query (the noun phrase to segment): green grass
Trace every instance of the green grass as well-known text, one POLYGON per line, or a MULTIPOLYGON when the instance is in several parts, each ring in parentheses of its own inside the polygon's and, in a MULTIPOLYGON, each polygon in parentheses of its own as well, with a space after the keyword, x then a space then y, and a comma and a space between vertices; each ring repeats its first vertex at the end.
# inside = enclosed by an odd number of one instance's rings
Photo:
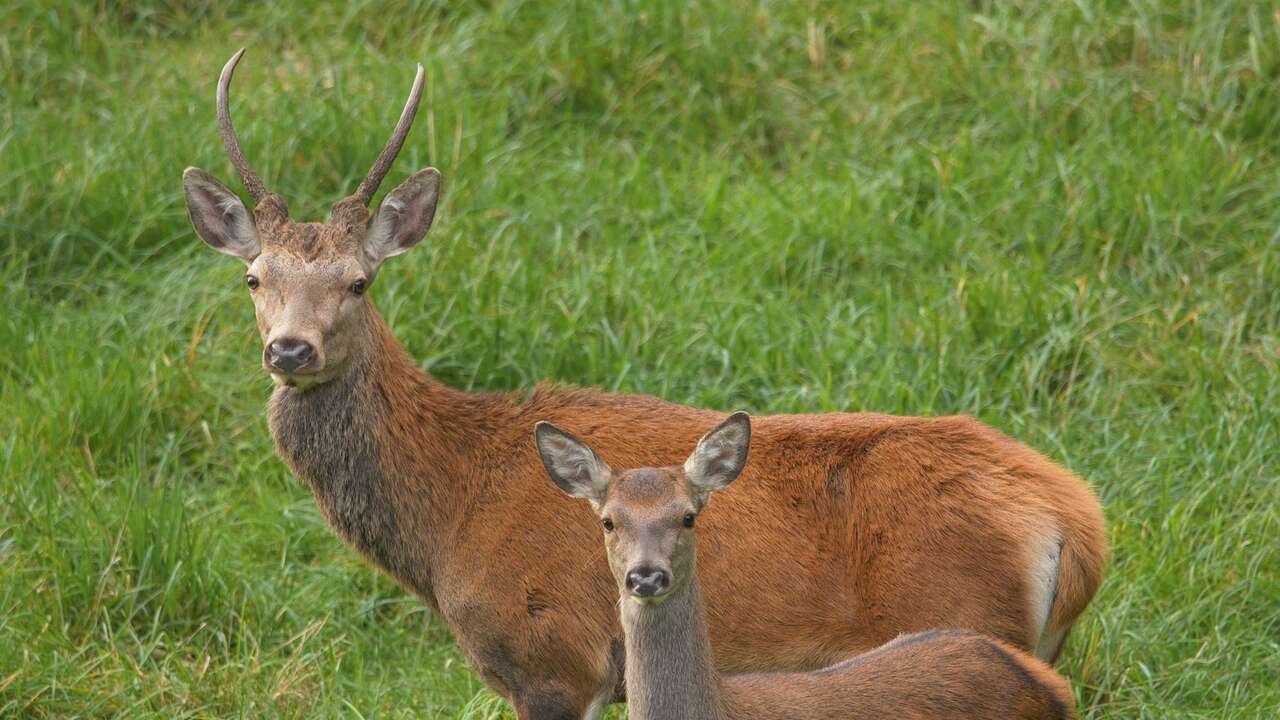
POLYGON ((1091 479, 1105 503, 1115 553, 1102 591, 1077 628, 1063 662, 1086 718, 1272 718, 1280 711, 1280 90, 1280 9, 1265 1, 877 2, 865 3, 495 2, 349 5, 310 10, 173 0, 97 4, 19 0, 0 13, 0 637, 0 715, 10 717, 510 717, 465 666, 442 625, 391 582, 372 573, 327 530, 307 492, 273 454, 262 411, 270 383, 257 366, 258 341, 238 264, 203 248, 186 222, 178 178, 188 164, 234 180, 214 130, 213 85, 233 49, 250 46, 234 90, 236 120, 249 157, 300 218, 317 219, 362 176, 390 129, 419 60, 428 70, 428 102, 387 186, 428 163, 443 169, 447 194, 424 246, 389 263, 372 295, 406 346, 435 375, 459 388, 510 389, 552 379, 760 413, 865 410, 912 414, 974 413, 1091 479))

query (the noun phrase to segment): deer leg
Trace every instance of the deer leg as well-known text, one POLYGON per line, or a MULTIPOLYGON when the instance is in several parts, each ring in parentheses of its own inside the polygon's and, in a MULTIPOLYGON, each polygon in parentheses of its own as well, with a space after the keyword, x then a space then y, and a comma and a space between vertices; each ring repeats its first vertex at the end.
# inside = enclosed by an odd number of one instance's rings
POLYGON ((610 702, 615 699, 612 689, 603 691, 593 696, 580 697, 573 693, 547 686, 543 686, 518 692, 513 703, 519 720, 598 720, 610 702))
POLYGON ((582 716, 583 720, 598 720, 609 703, 612 693, 610 692, 604 692, 596 697, 587 708, 586 712, 582 716))
POLYGON ((603 708, 603 703, 597 703, 589 698, 576 698, 572 693, 553 687, 543 686, 518 691, 517 699, 514 703, 518 720, 595 720, 603 708))

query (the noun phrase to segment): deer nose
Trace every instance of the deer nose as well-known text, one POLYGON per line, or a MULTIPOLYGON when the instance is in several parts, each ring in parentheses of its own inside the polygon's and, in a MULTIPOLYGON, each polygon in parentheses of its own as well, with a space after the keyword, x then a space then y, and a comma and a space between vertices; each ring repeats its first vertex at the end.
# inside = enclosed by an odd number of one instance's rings
POLYGON ((642 567, 631 571, 626 575, 625 582, 627 590, 637 597, 653 597, 666 591, 670 585, 670 576, 665 570, 649 567, 642 567))
POLYGON ((292 338, 283 338, 270 343, 266 353, 268 363, 272 368, 285 372, 294 372, 311 364, 314 359, 314 349, 308 342, 292 338))

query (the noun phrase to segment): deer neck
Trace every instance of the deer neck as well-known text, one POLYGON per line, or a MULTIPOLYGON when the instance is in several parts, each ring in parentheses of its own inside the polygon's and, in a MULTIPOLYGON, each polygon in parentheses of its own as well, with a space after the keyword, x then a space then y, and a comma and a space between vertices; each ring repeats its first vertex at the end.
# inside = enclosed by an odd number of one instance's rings
POLYGON ((715 671, 695 572, 693 578, 658 606, 641 605, 630 598, 623 598, 621 614, 626 646, 625 675, 628 715, 633 720, 660 720, 679 717, 689 720, 725 720, 726 715, 722 704, 719 678, 715 671))
POLYGON ((447 535, 466 500, 467 456, 475 450, 467 442, 466 429, 476 427, 488 410, 482 397, 459 392, 433 380, 407 356, 371 303, 365 336, 341 377, 304 390, 280 385, 270 400, 269 425, 279 453, 297 476, 306 482, 326 518, 341 538, 365 557, 434 604, 431 576, 438 542, 447 535))

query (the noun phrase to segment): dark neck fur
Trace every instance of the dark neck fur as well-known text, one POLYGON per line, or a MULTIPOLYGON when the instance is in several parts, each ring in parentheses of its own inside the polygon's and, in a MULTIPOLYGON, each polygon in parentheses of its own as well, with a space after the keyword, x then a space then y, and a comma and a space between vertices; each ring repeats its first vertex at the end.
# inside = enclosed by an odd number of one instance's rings
POLYGON ((371 304, 367 338, 356 344, 361 349, 342 376, 306 390, 279 386, 271 397, 269 423, 278 451, 296 475, 307 483, 330 525, 345 541, 377 565, 426 598, 432 601, 431 570, 434 542, 450 520, 456 498, 465 494, 457 473, 452 471, 467 448, 461 439, 474 403, 466 402, 468 396, 436 382, 411 362, 371 304))
POLYGON ((621 615, 626 642, 625 675, 629 717, 633 720, 665 720, 672 717, 690 720, 724 720, 725 716, 720 695, 719 678, 715 671, 695 572, 692 579, 659 606, 642 606, 628 598, 623 598, 621 615))

